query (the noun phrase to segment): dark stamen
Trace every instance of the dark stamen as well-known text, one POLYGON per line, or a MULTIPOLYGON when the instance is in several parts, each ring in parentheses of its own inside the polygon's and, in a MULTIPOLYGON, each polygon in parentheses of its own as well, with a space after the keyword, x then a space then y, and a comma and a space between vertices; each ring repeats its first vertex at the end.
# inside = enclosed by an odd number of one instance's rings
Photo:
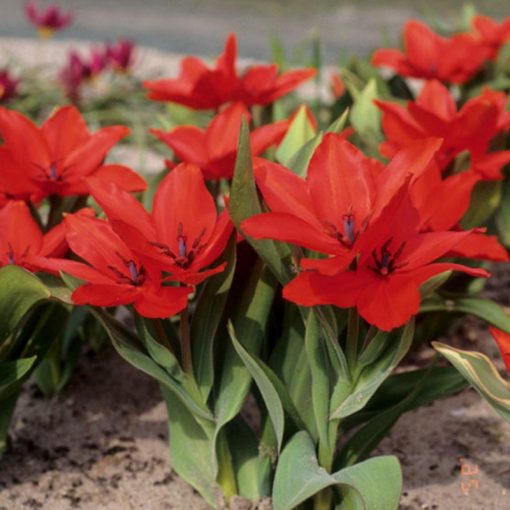
POLYGON ((404 241, 393 254, 389 249, 389 247, 393 239, 389 238, 382 246, 378 255, 376 249, 372 253, 372 257, 374 265, 371 269, 382 276, 386 276, 392 273, 396 270, 405 266, 406 262, 399 264, 396 263, 400 257, 405 247, 406 243, 404 241))

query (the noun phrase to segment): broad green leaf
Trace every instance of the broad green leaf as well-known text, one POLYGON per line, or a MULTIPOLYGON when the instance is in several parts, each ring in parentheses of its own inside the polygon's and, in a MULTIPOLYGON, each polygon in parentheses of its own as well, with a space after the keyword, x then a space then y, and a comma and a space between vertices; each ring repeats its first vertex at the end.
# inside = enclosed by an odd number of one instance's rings
POLYGON ((308 319, 306 324, 305 343, 305 349, 310 367, 312 387, 312 403, 318 434, 319 441, 323 447, 329 446, 328 427, 329 407, 330 399, 329 376, 329 368, 327 360, 327 351, 321 337, 319 325, 315 314, 312 310, 308 315, 308 319))
POLYGON ((368 136, 381 138, 380 130, 381 114, 379 108, 374 104, 374 100, 378 98, 377 83, 375 79, 370 79, 358 96, 354 98, 354 103, 351 110, 350 120, 357 133, 364 137, 368 136))
POLYGON ((225 253, 225 258, 228 264, 224 271, 208 279, 205 283, 198 298, 191 324, 191 336, 194 372, 199 387, 206 401, 214 381, 214 350, 215 340, 222 317, 235 270, 236 258, 236 241, 234 233, 225 253))
POLYGON ((33 366, 36 360, 36 355, 29 358, 22 358, 17 360, 0 362, 0 387, 8 386, 17 382, 23 378, 27 374, 33 366))
POLYGON ((375 457, 359 464, 342 469, 336 473, 330 474, 318 464, 313 442, 306 432, 299 432, 292 438, 284 449, 277 465, 273 490, 273 510, 292 510, 327 487, 338 486, 343 498, 339 510, 397 510, 402 488, 402 478, 400 466, 396 457, 390 456, 375 457))
POLYGON ((50 298, 51 294, 45 285, 33 274, 17 266, 11 265, 0 268, 0 344, 18 327, 27 313, 34 305, 50 298))
POLYGON ((218 508, 218 502, 220 498, 221 492, 216 482, 216 475, 211 455, 212 450, 211 445, 211 431, 205 430, 203 426, 197 422, 196 418, 175 394, 162 384, 161 391, 167 406, 169 421, 169 437, 171 464, 176 473, 198 491, 205 500, 214 508, 218 508))
POLYGON ((349 115, 349 108, 346 108, 342 114, 327 128, 326 132, 330 132, 339 134, 344 129, 348 119, 349 115))
POLYGON ((305 425, 298 428, 302 430, 306 429, 314 439, 318 438, 315 422, 315 417, 312 404, 312 389, 310 367, 304 345, 305 325, 299 308, 288 301, 285 305, 285 312, 283 316, 283 323, 282 334, 270 358, 270 364, 273 370, 281 380, 300 418, 305 425))
MULTIPOLYGON (((274 298, 276 283, 274 278, 268 268, 259 259, 249 278, 243 286, 242 296, 231 296, 227 307, 231 311, 230 318, 235 330, 243 332, 243 346, 247 352, 257 355, 261 347, 274 298)), ((250 373, 237 353, 227 335, 226 350, 222 357, 223 363, 220 379, 217 389, 217 398, 214 404, 214 413, 216 420, 216 437, 221 432, 222 428, 238 414, 250 389, 252 378, 250 373)))
POLYGON ((316 135, 315 130, 307 115, 307 110, 306 106, 302 105, 295 116, 287 132, 279 146, 276 152, 276 160, 283 165, 288 166, 290 163, 294 155, 299 150, 316 135))
MULTIPOLYGON (((239 140, 238 149, 229 205, 229 213, 237 230, 242 232, 241 225, 242 221, 254 215, 263 212, 258 198, 253 169, 248 124, 243 118, 239 140)), ((271 269, 281 283, 286 283, 292 278, 292 274, 287 264, 284 263, 284 259, 290 256, 290 248, 286 245, 269 240, 255 240, 246 236, 247 240, 271 269)))
POLYGON ((408 351, 412 343, 414 332, 414 318, 407 325, 396 332, 387 333, 381 332, 373 338, 369 345, 360 355, 353 375, 354 383, 351 393, 337 408, 332 411, 331 419, 345 418, 363 408, 384 381, 391 373, 408 351))
MULTIPOLYGON (((496 223, 498 230, 499 238, 504 245, 508 248, 510 245, 510 183, 506 179, 503 184, 503 193, 499 210, 496 216, 496 223)), ((510 44, 507 45, 510 51, 510 44)))
POLYGON ((427 404, 435 400, 462 390, 466 385, 459 374, 452 371, 450 367, 442 368, 430 367, 430 368, 392 375, 383 384, 378 391, 363 410, 349 417, 342 423, 345 429, 348 430, 362 423, 367 422, 354 433, 342 447, 335 464, 340 466, 351 465, 368 457, 373 450, 387 434, 403 413, 427 404))
POLYGON ((260 391, 273 425, 276 436, 279 454, 281 448, 285 424, 284 411, 279 395, 271 381, 257 362, 254 356, 247 352, 237 338, 236 333, 231 322, 229 322, 228 329, 231 340, 237 353, 252 376, 260 391))
POLYGON ((510 318, 506 313, 502 306, 494 302, 488 300, 477 298, 442 298, 436 295, 429 298, 423 302, 420 308, 421 313, 440 311, 460 313, 473 315, 480 318, 501 330, 510 333, 510 318))
POLYGON ((433 347, 447 359, 470 383, 479 393, 493 408, 498 413, 507 421, 510 422, 510 384, 502 378, 488 357, 481 353, 473 351, 466 351, 454 348, 438 342, 432 342, 433 347))
POLYGON ((502 181, 480 181, 474 187, 471 198, 470 207, 462 219, 461 224, 463 230, 486 225, 491 216, 495 213, 501 201, 502 191, 502 181))
POLYGON ((292 170, 295 174, 305 178, 307 171, 308 167, 311 159, 316 149, 322 141, 323 137, 323 133, 318 133, 295 153, 288 163, 288 168, 292 170))
POLYGON ((224 429, 227 435, 227 440, 230 447, 233 465, 239 493, 242 497, 255 501, 270 495, 269 490, 269 483, 268 477, 262 475, 270 474, 271 468, 270 459, 261 455, 259 451, 259 446, 257 438, 251 428, 240 418, 238 418, 229 423, 224 429))

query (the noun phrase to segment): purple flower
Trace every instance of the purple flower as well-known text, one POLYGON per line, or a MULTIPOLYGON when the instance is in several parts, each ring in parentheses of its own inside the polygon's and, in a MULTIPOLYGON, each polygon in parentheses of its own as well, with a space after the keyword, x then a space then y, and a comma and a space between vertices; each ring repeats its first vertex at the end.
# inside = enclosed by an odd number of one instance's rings
POLYGON ((31 23, 37 28, 40 36, 46 38, 51 37, 55 31, 61 30, 69 26, 73 20, 73 14, 70 12, 65 13, 56 5, 50 5, 45 9, 40 9, 36 0, 29 0, 25 5, 25 13, 28 20, 31 23))
POLYGON ((20 80, 14 79, 10 73, 5 69, 0 69, 0 103, 4 103, 17 94, 17 90, 20 80))

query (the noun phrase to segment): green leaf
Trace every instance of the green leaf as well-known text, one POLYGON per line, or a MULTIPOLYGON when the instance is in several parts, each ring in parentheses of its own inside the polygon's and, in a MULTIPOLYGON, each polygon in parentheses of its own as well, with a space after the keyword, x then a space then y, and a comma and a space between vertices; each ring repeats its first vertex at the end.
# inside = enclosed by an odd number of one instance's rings
POLYGON ((354 102, 351 111, 350 121, 357 132, 363 137, 372 137, 376 136, 378 139, 382 138, 380 133, 381 113, 378 107, 375 105, 374 100, 378 98, 377 84, 376 80, 371 78, 361 92, 354 98, 354 102))
POLYGON ((299 109, 282 141, 279 146, 276 152, 276 160, 283 165, 287 166, 296 152, 300 149, 316 135, 315 130, 307 115, 307 109, 305 105, 302 105, 299 109))
POLYGON ((261 368, 255 357, 251 355, 244 348, 237 338, 233 325, 229 321, 228 328, 229 334, 237 353, 250 373, 258 387, 268 411, 276 435, 278 450, 278 454, 281 448, 285 424, 284 412, 282 403, 280 400, 279 395, 271 381, 267 376, 265 371, 261 368))
POLYGON ((221 492, 216 482, 215 464, 211 458, 211 431, 209 432, 198 422, 196 418, 175 394, 176 393, 161 385, 162 394, 167 406, 169 419, 169 437, 171 464, 176 473, 198 491, 205 500, 214 508, 218 508, 218 502, 220 498, 221 492))
POLYGON ((332 486, 338 486, 342 494, 343 500, 338 509, 343 510, 397 510, 402 488, 402 478, 400 466, 396 457, 390 456, 375 457, 359 464, 342 469, 336 473, 330 474, 318 464, 313 442, 306 432, 301 432, 296 434, 289 442, 283 451, 277 466, 273 490, 273 510, 292 510, 325 488, 332 486))
POLYGON ((436 295, 424 301, 420 308, 420 313, 443 311, 455 313, 460 313, 473 315, 510 334, 510 318, 506 313, 502 306, 494 302, 488 300, 477 298, 442 298, 436 295))
POLYGON ((487 224, 490 218, 496 211, 501 201, 502 191, 502 181, 480 181, 475 186, 471 196, 470 207, 462 219, 461 223, 462 229, 468 229, 483 226, 487 224))
MULTIPOLYGON (((239 139, 238 149, 229 205, 229 212, 232 220, 237 230, 242 232, 241 225, 242 221, 254 215, 263 212, 258 197, 253 170, 248 123, 243 118, 239 139)), ((284 259, 290 256, 290 248, 286 245, 269 240, 256 240, 246 237, 248 241, 270 268, 281 283, 286 283, 292 278, 292 274, 284 259)))
POLYGON ((226 250, 224 259, 228 262, 224 271, 208 279, 202 289, 196 305, 191 324, 191 336, 194 372, 199 387, 206 401, 214 381, 214 350, 215 340, 224 311, 228 295, 233 279, 236 262, 236 237, 234 233, 226 250))
POLYGON ((379 332, 372 340, 366 349, 362 352, 354 369, 355 373, 353 375, 355 383, 350 395, 332 412, 331 419, 345 418, 363 408, 380 386, 384 382, 408 351, 412 343, 414 332, 414 318, 403 329, 391 333, 379 332), (401 330, 400 337, 395 338, 401 330))
POLYGON ((349 115, 349 108, 346 108, 340 116, 327 128, 326 132, 330 132, 339 134, 344 129, 348 119, 349 115))
POLYGON ((329 405, 330 401, 329 372, 327 360, 327 353, 324 344, 321 340, 320 329, 314 312, 310 311, 306 325, 305 344, 305 349, 310 367, 312 384, 312 403, 320 445, 329 445, 328 430, 329 405))
POLYGON ((257 438, 251 428, 240 417, 229 423, 225 429, 232 456, 232 464, 234 469, 239 495, 250 500, 255 501, 270 495, 269 488, 270 483, 267 475, 271 474, 271 464, 270 459, 260 454, 257 438))
POLYGON ((14 265, 9 265, 0 269, 0 344, 18 327, 27 313, 34 305, 50 298, 51 294, 47 288, 36 276, 22 268, 14 265))
MULTIPOLYGON (((259 261, 253 271, 245 285, 241 297, 236 299, 236 306, 232 305, 230 317, 236 331, 243 331, 243 346, 247 352, 255 355, 259 352, 265 333, 269 314, 274 298, 276 284, 269 270, 259 261)), ((218 430, 236 416, 240 410, 248 392, 252 381, 250 373, 237 353, 232 343, 229 340, 223 359, 223 366, 215 408, 218 430)))
POLYGON ((454 348, 438 342, 432 342, 433 347, 447 359, 469 382, 478 392, 492 407, 497 412, 508 422, 510 422, 510 384, 502 378, 488 357, 481 353, 473 351, 466 351, 454 348))
POLYGON ((310 140, 296 152, 290 160, 288 164, 288 168, 290 169, 297 175, 304 177, 306 176, 307 170, 311 159, 316 149, 322 141, 323 137, 323 133, 319 133, 310 140))
POLYGON ((28 374, 30 370, 33 366, 37 358, 35 355, 29 358, 22 358, 17 360, 0 362, 0 387, 9 386, 21 380, 24 376, 28 374))
MULTIPOLYGON (((499 236, 498 236, 502 243, 508 248, 510 245, 510 183, 506 179, 503 183, 503 193, 499 210, 496 217, 496 223, 498 230, 499 236)), ((510 44, 508 44, 508 48, 510 49, 510 44)))
POLYGON ((336 461, 339 466, 351 465, 366 458, 387 434, 403 413, 424 405, 444 396, 458 392, 465 387, 465 383, 459 374, 453 372, 449 367, 443 368, 430 367, 426 369, 422 369, 393 375, 388 378, 363 410, 349 417, 342 424, 347 431, 363 422, 367 422, 354 433, 342 447, 336 461))

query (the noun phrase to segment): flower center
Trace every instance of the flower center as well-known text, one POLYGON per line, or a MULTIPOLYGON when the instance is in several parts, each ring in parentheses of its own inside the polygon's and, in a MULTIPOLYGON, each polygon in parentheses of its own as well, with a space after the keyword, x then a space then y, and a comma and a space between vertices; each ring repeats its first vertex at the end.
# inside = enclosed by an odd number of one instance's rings
POLYGON ((110 265, 108 267, 115 275, 117 278, 117 282, 123 284, 129 284, 135 286, 141 286, 145 281, 146 272, 144 267, 142 265, 138 266, 134 260, 130 259, 125 259, 121 254, 117 252, 118 257, 119 257, 124 265, 128 269, 129 277, 117 268, 117 267, 110 265))
POLYGON ((373 271, 382 276, 386 276, 392 273, 396 270, 406 265, 406 263, 397 264, 398 260, 401 255, 406 243, 404 241, 393 253, 389 248, 393 238, 389 238, 382 246, 378 254, 376 249, 372 253, 372 258, 374 266, 370 267, 373 271))
POLYGON ((339 231, 335 224, 329 223, 325 223, 326 229, 327 234, 333 237, 343 245, 344 247, 351 248, 355 242, 358 237, 359 233, 356 228, 356 222, 354 214, 348 213, 343 216, 342 221, 343 232, 339 231))
POLYGON ((179 222, 177 233, 177 253, 174 253, 166 244, 155 242, 150 242, 151 245, 159 249, 161 253, 172 258, 174 260, 175 264, 182 268, 187 268, 192 264, 196 257, 202 250, 204 248, 205 244, 201 242, 207 230, 204 228, 193 242, 190 249, 188 243, 188 236, 184 234, 183 224, 179 222))

